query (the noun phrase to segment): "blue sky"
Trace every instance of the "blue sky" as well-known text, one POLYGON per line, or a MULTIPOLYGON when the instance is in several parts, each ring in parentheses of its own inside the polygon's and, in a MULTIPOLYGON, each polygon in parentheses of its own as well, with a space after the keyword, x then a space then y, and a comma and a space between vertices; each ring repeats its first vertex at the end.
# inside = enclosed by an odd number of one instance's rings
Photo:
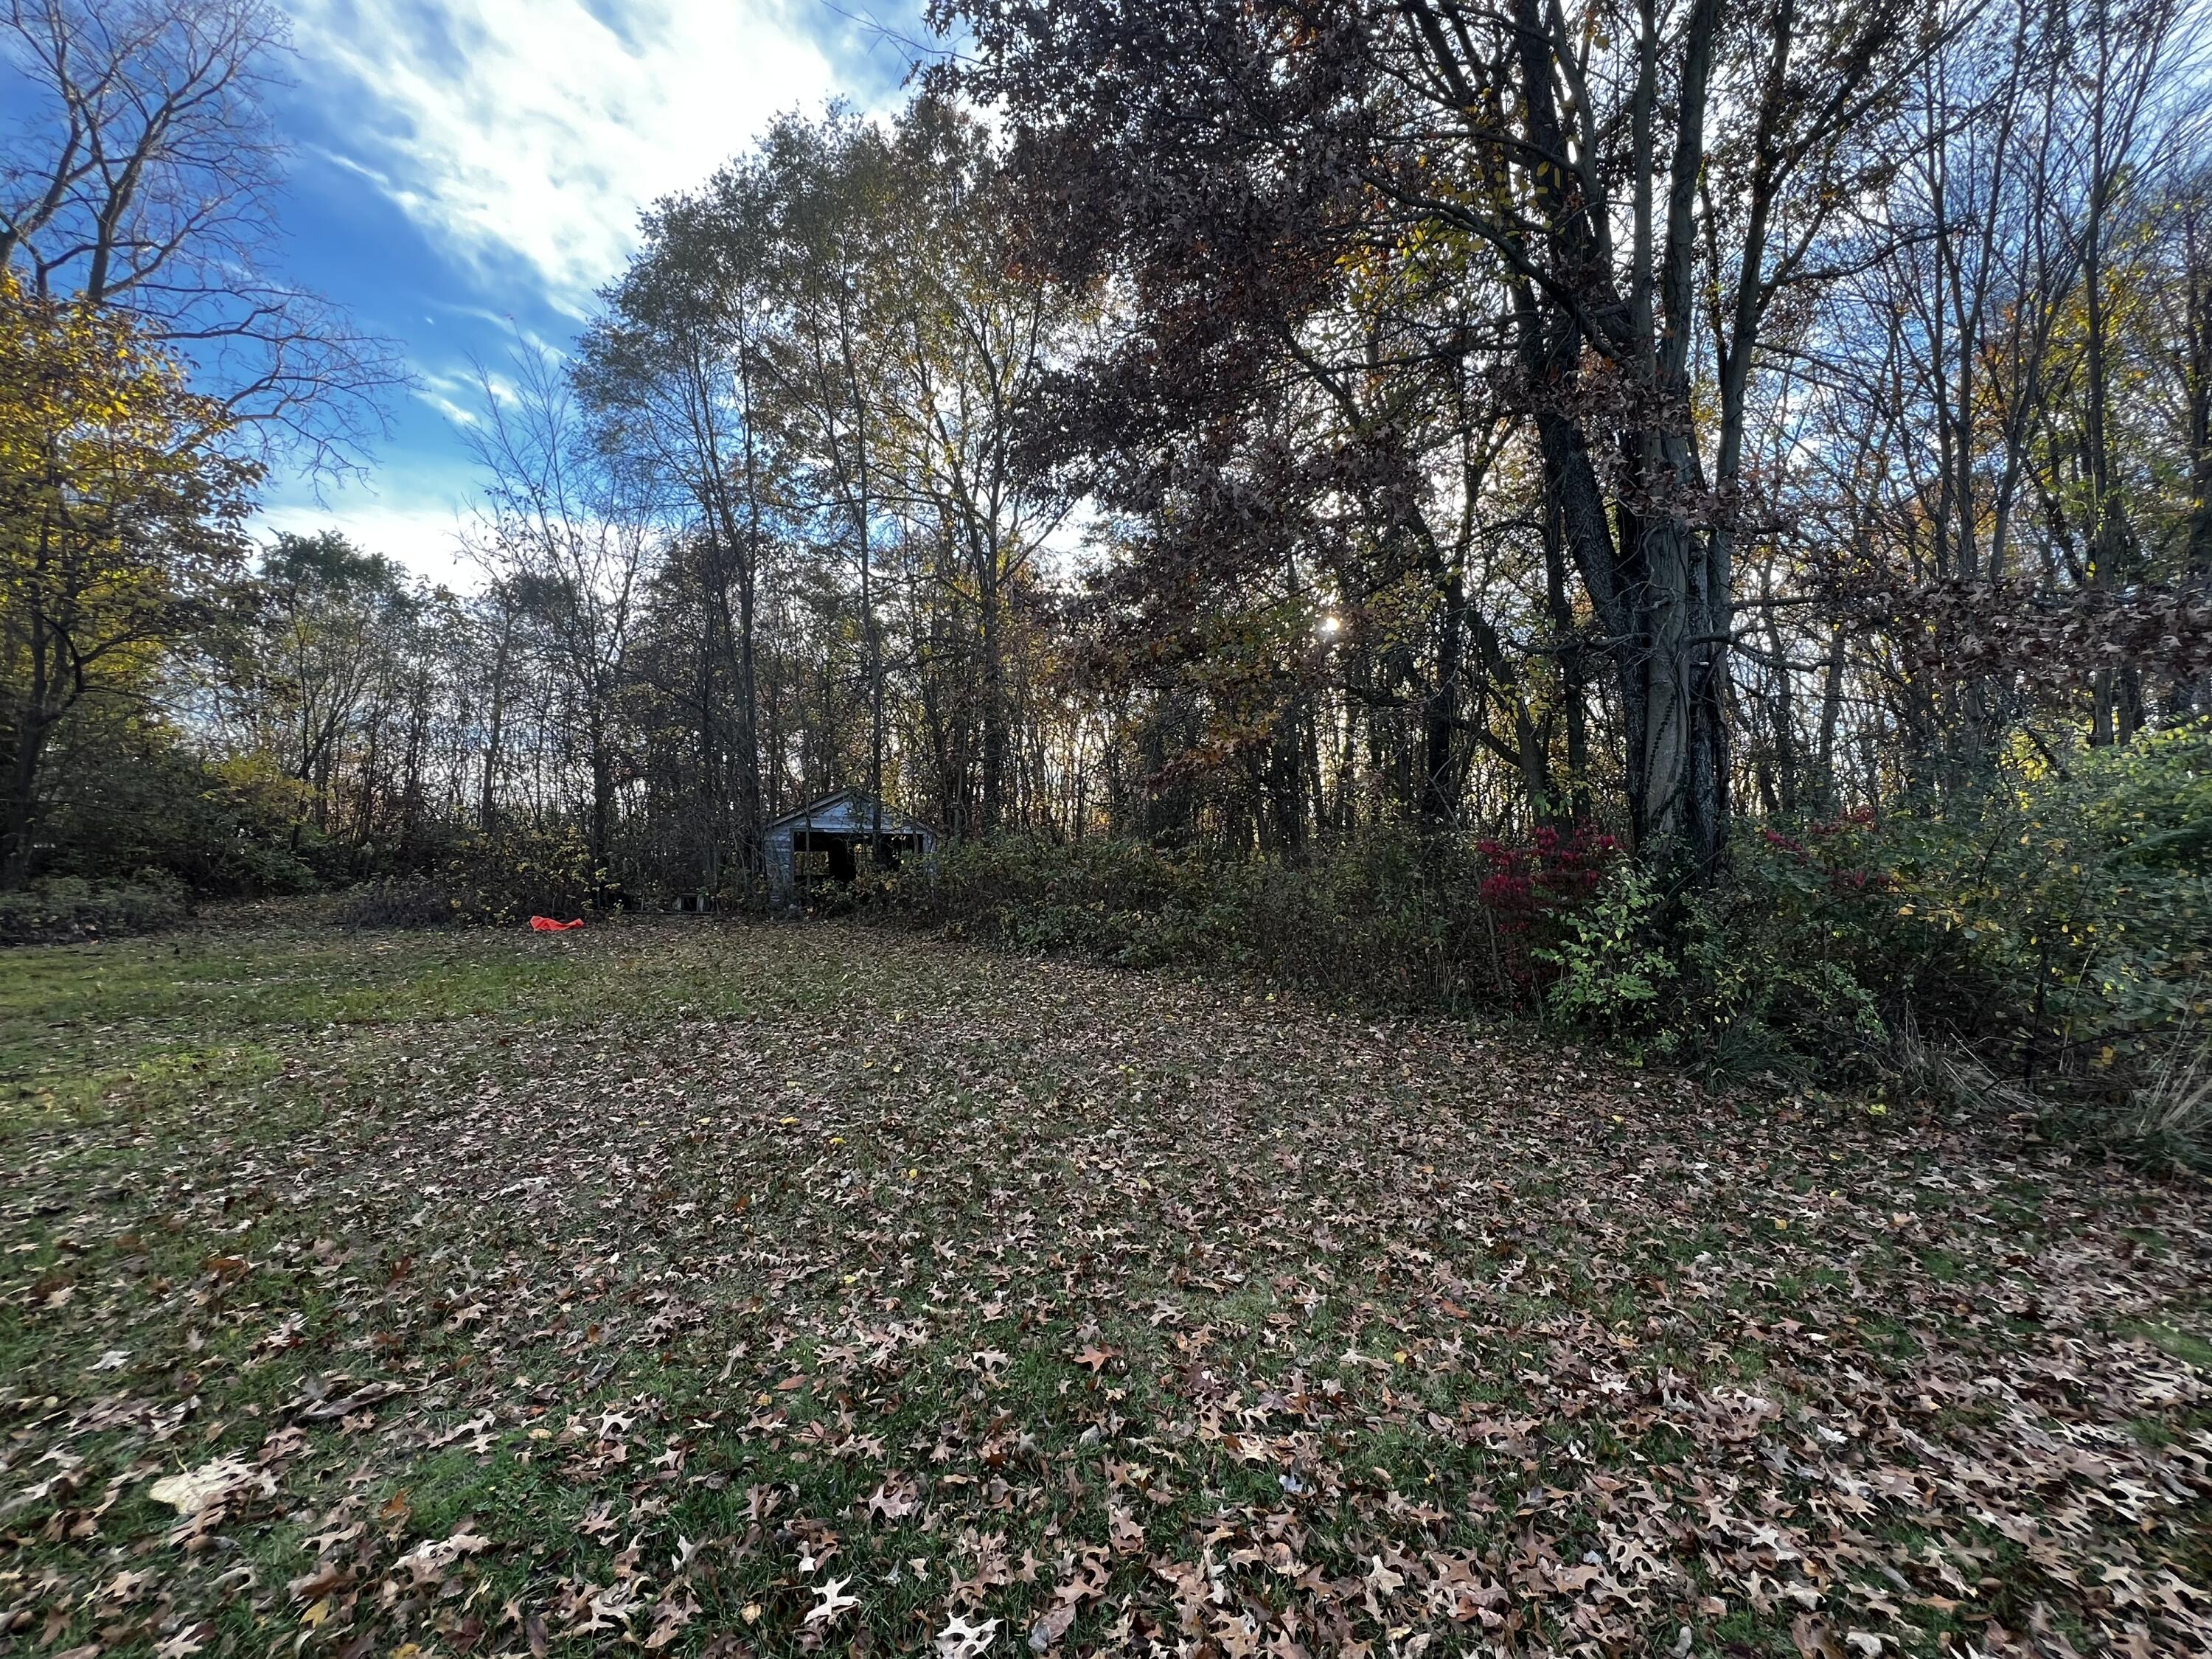
POLYGON ((907 64, 902 46, 863 20, 883 20, 913 35, 915 0, 288 0, 297 57, 278 118, 294 151, 286 207, 288 274, 348 307, 361 326, 400 343, 420 386, 392 400, 393 435, 377 450, 367 480, 317 490, 307 478, 276 477, 264 491, 264 526, 301 531, 331 525, 434 579, 473 586, 474 574, 454 561, 453 533, 471 489, 471 464, 454 422, 466 416, 471 358, 498 365, 517 331, 564 349, 632 246, 639 210, 660 195, 697 183, 781 112, 841 96, 866 110, 896 102, 907 64))

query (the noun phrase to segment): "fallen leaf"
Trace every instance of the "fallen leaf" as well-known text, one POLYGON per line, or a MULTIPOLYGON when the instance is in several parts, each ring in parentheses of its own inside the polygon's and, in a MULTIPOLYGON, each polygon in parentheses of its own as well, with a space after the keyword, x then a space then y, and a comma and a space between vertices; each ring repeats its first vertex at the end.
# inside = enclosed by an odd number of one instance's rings
POLYGON ((973 1623, 964 1615, 955 1615, 934 1638, 934 1649, 939 1659, 971 1659, 990 1648, 1002 1620, 995 1618, 973 1623))
POLYGON ((822 1599, 805 1614, 803 1624, 829 1623, 848 1609, 859 1605, 860 1598, 844 1594, 845 1588, 851 1581, 848 1578, 826 1581, 817 1591, 822 1599))
POLYGON ((275 1492, 276 1484, 273 1475, 238 1456, 226 1456, 154 1482, 149 1490, 150 1498, 175 1508, 184 1517, 193 1517, 232 1496, 253 1488, 265 1494, 275 1492))

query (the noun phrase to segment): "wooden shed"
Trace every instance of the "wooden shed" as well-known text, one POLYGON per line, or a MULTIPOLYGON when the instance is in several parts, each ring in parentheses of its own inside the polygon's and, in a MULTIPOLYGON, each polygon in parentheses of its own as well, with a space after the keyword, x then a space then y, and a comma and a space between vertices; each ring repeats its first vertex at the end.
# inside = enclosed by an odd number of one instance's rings
POLYGON ((894 868, 909 856, 928 854, 937 844, 935 831, 888 805, 878 806, 863 791, 848 788, 823 796, 769 824, 763 834, 763 854, 771 898, 787 901, 808 884, 827 882, 850 883, 867 857, 878 811, 887 856, 894 868))

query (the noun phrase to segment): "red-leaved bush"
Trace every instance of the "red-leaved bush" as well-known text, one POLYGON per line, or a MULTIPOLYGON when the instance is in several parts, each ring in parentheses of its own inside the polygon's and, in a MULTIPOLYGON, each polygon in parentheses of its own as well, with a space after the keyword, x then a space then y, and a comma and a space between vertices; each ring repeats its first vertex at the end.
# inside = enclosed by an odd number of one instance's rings
POLYGON ((1547 925, 1595 892, 1608 866, 1624 854, 1617 837, 1582 825, 1565 832, 1549 825, 1538 827, 1526 843, 1511 843, 1486 837, 1475 847, 1482 874, 1476 891, 1496 942, 1496 972, 1514 989, 1524 992, 1535 984, 1539 964, 1532 951, 1547 942, 1547 925))

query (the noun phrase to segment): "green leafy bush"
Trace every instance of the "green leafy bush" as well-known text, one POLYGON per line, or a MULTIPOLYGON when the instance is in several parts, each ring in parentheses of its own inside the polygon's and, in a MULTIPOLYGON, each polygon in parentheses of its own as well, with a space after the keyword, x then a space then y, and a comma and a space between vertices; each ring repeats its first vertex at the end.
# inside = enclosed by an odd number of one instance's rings
POLYGON ((2062 769, 2038 752, 2016 755, 1982 787, 1886 812, 1813 823, 1794 836, 1770 828, 1741 836, 1729 877, 1690 899, 1680 930, 1681 994, 1673 1018, 1683 1049, 1838 1079, 1924 1072, 1931 1043, 1954 1056, 1932 1069, 2011 1105, 2086 1109, 2103 1127, 2184 1121, 2188 1112, 2148 1103, 2174 1093, 2176 1044, 2186 1045, 2212 994, 2212 731, 2200 725, 2071 757, 2062 769))
POLYGON ((1538 948, 1534 955, 1556 972, 1545 996, 1547 1012, 1569 1026, 1586 1029, 1633 1051, 1654 1038, 1671 1050, 1675 1032, 1666 1023, 1666 998, 1680 973, 1680 963, 1668 948, 1662 926, 1665 894, 1652 872, 1624 859, 1608 867, 1586 902, 1563 911, 1555 941, 1538 948))
POLYGON ((1133 965, 1218 961, 1227 941, 1212 934, 1208 922, 1219 919, 1203 858, 1167 854, 1131 841, 1093 840, 1059 845, 1029 836, 952 844, 926 862, 922 869, 878 884, 874 890, 904 914, 948 926, 952 932, 1021 951, 1078 951, 1103 960, 1133 965))
POLYGON ((160 872, 143 872, 131 881, 95 883, 75 877, 56 878, 21 891, 0 893, 0 945, 71 942, 146 933, 181 922, 190 915, 190 893, 181 882, 160 872))
POLYGON ((486 918, 471 911, 461 894, 451 886, 429 876, 380 877, 349 888, 339 898, 333 914, 340 925, 357 928, 418 929, 483 922, 486 918))
POLYGON ((294 814, 295 785, 264 767, 240 762, 209 763, 166 728, 141 722, 110 722, 94 741, 77 741, 67 752, 68 765, 57 769, 63 786, 43 828, 52 844, 42 855, 40 874, 56 878, 76 878, 99 886, 135 883, 143 871, 163 871, 199 895, 246 896, 301 892, 322 884, 311 836, 303 838, 294 814))

